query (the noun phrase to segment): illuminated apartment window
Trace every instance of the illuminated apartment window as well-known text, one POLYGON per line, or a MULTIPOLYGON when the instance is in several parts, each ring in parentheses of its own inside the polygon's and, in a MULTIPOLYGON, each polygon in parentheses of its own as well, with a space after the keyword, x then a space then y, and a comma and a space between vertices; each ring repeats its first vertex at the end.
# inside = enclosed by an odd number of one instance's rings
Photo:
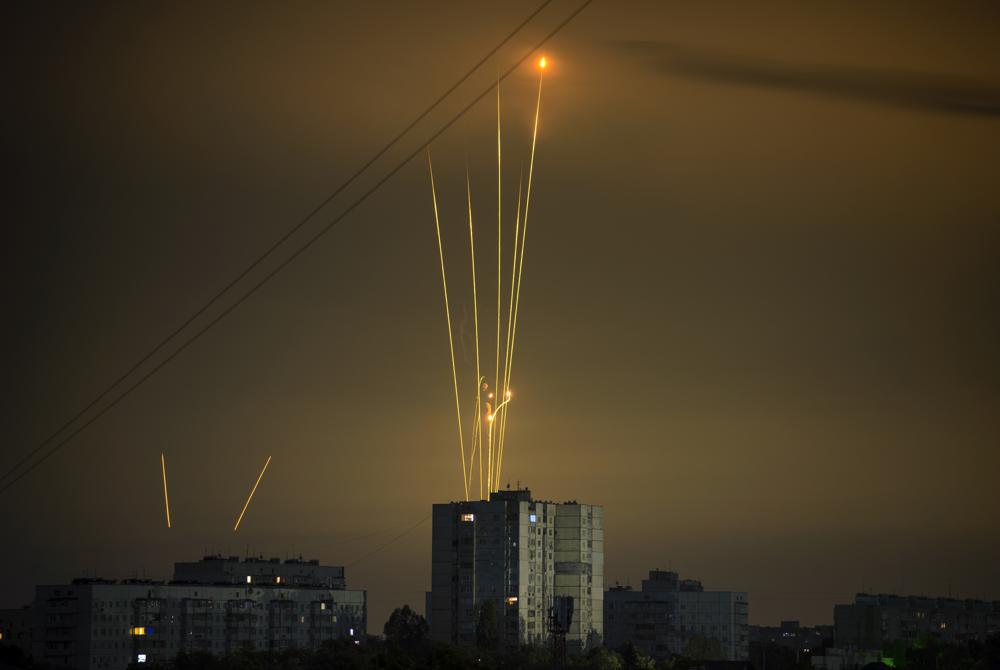
POLYGON ((275 578, 275 582, 276 584, 280 584, 282 583, 282 579, 280 576, 276 576, 275 578))
POLYGON ((131 627, 130 630, 130 636, 146 636, 146 631, 145 627, 131 627))
POLYGON ((509 605, 513 605, 517 603, 518 601, 518 597, 516 596, 511 596, 506 598, 506 604, 509 605))
POLYGON ((531 514, 530 513, 529 518, 530 523, 536 523, 537 521, 537 515, 535 514, 531 514))
POLYGON ((320 609, 322 610, 326 610, 327 607, 325 602, 321 603, 320 604, 320 609))
POLYGON ((248 584, 252 583, 252 577, 251 575, 247 575, 246 578, 246 583, 248 583, 248 584))
POLYGON ((474 514, 470 513, 465 513, 461 515, 461 521, 466 522, 473 522, 474 520, 474 514))

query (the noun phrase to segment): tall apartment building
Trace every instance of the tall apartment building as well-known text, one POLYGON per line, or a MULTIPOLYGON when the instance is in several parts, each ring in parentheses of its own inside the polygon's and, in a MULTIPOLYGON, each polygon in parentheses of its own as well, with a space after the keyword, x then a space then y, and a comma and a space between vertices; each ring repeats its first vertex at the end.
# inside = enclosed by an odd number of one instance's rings
POLYGON ((467 646, 476 644, 476 630, 484 605, 495 608, 500 644, 506 647, 546 643, 550 638, 550 613, 556 604, 563 608, 572 603, 572 614, 565 640, 567 651, 577 652, 600 644, 603 638, 603 508, 574 502, 558 503, 533 500, 528 489, 493 492, 488 500, 433 505, 432 556, 432 589, 427 598, 432 639, 467 646))
POLYGON ((676 572, 652 570, 638 592, 627 586, 615 586, 604 594, 606 645, 613 649, 630 642, 649 656, 660 658, 683 653, 693 638, 700 635, 710 642, 717 641, 722 658, 712 660, 746 661, 749 655, 748 624, 748 597, 745 592, 723 591, 705 591, 699 580, 681 580, 676 572))
POLYGON ((1000 631, 1000 601, 962 600, 958 599, 859 593, 852 604, 839 604, 834 607, 835 638, 838 648, 882 650, 884 643, 896 641, 915 642, 922 637, 933 636, 950 643, 964 643, 971 639, 982 639, 1000 631))
POLYGON ((197 563, 177 563, 174 581, 77 579, 70 584, 36 587, 33 657, 36 662, 85 670, 124 670, 129 664, 168 659, 181 652, 229 653, 244 650, 275 650, 318 647, 323 641, 365 634, 368 598, 364 590, 346 590, 343 567, 320 566, 317 561, 224 558, 212 555, 197 563))

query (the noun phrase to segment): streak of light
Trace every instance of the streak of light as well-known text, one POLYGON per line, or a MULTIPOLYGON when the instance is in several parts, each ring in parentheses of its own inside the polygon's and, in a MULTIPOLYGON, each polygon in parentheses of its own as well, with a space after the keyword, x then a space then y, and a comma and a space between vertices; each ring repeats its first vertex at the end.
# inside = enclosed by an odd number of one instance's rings
MULTIPOLYGON (((528 218, 533 177, 533 170, 537 140, 537 134, 543 81, 544 77, 544 67, 539 70, 539 81, 530 157, 528 178, 525 202, 524 218, 522 226, 520 254, 516 294, 514 305, 512 333, 508 355, 509 364, 507 371, 507 385, 509 385, 513 356, 516 340, 516 328, 519 305, 520 288, 523 275, 523 265, 528 218)), ((500 462, 498 466, 502 467, 502 451, 503 447, 501 444, 500 462)))
MULTIPOLYGON (((501 132, 501 98, 500 81, 498 77, 497 86, 497 155, 498 175, 497 222, 497 316, 495 372, 493 380, 495 391, 500 392, 499 376, 500 372, 500 352, 502 289, 502 210, 501 206, 502 196, 501 132)), ((491 428, 490 443, 490 460, 491 464, 489 482, 494 480, 492 467, 494 450, 492 440, 492 430, 491 428)), ((494 416, 497 411, 493 409, 494 416)))
POLYGON ((165 458, 163 453, 161 451, 161 466, 166 515, 166 525, 169 530, 171 527, 171 519, 170 515, 168 491, 165 467, 165 458))
POLYGON ((469 485, 467 481, 467 470, 465 457, 463 428, 461 422, 461 415, 454 347, 445 269, 439 219, 439 216, 431 157, 428 150, 428 161, 430 176, 435 223, 439 253, 445 306, 453 380, 456 413, 459 436, 461 461, 465 500, 469 501, 469 485))
MULTIPOLYGON (((508 397, 494 409, 493 414, 491 414, 489 418, 490 424, 489 428, 490 432, 489 438, 492 445, 494 434, 496 427, 499 422, 498 414, 501 410, 506 411, 506 405, 512 400, 508 391, 508 397)), ((491 481, 491 490, 495 491, 499 490, 499 453, 498 458, 497 470, 495 476, 495 480, 491 481)))
MULTIPOLYGON (((504 358, 503 383, 503 390, 509 393, 509 379, 507 373, 509 366, 509 360, 512 320, 518 262, 518 248, 523 179, 523 166, 522 173, 519 178, 519 185, 515 224, 515 231, 513 251, 513 264, 511 276, 511 282, 504 358)), ((506 408, 501 419, 498 460, 502 450, 504 442, 506 422, 506 408)), ((500 474, 499 469, 496 474, 497 486, 499 489, 500 474)))
POLYGON ((469 460, 468 485, 471 491, 472 486, 472 482, 474 475, 474 466, 476 462, 476 457, 478 453, 481 459, 481 453, 477 451, 477 443, 481 428, 481 424, 480 417, 477 415, 474 419, 471 433, 472 439, 472 443, 469 460))
MULTIPOLYGON (((481 422, 481 395, 483 379, 481 376, 479 342, 478 311, 478 303, 476 283, 476 268, 474 246, 473 217, 471 199, 471 187, 468 167, 466 173, 469 228, 470 238, 470 252, 472 271, 472 280, 474 311, 474 319, 476 362, 476 376, 477 380, 476 409, 477 420, 481 422)), ((482 499, 483 487, 482 458, 482 433, 481 428, 478 433, 477 447, 479 454, 480 499, 482 499)))
POLYGON ((268 457, 260 473, 236 522, 234 526, 234 532, 237 530, 258 487, 271 460, 271 456, 268 457))

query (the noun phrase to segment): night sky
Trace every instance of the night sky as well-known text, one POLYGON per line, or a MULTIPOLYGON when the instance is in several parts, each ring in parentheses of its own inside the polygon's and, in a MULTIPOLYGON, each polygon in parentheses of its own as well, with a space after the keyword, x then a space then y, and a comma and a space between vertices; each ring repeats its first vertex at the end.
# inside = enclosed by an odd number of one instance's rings
MULTIPOLYGON (((504 477, 543 498, 603 504, 606 523, 606 583, 637 583, 648 569, 669 567, 715 588, 749 590, 751 624, 832 622, 832 606, 863 590, 1000 599, 1000 81, 1000 7, 995 3, 594 3, 551 43, 542 104, 504 477)), ((5 205, 3 471, 103 389, 312 208, 530 13, 532 3, 210 4, 6 5, 3 10, 5 205)), ((426 159, 413 161, 331 233, 104 418, 0 497, 0 608, 28 603, 35 585, 83 576, 169 578, 173 562, 212 553, 304 556, 347 566, 348 586, 369 589, 371 630, 379 632, 391 608, 408 602, 421 610, 430 581, 430 504, 462 497, 449 358, 426 159), (274 459, 238 534, 231 526, 268 455, 274 459), (166 454, 174 528, 164 528, 159 453, 166 454)), ((471 389, 472 311, 464 195, 465 165, 471 172, 481 267, 481 340, 491 353, 495 313, 495 101, 489 97, 433 145, 460 367, 471 389)), ((558 0, 338 203, 345 205, 413 149, 577 5, 558 0)), ((537 71, 528 63, 503 84, 505 212, 513 213, 519 171, 527 164, 537 71)), ((307 232, 341 211, 335 204, 307 232)))

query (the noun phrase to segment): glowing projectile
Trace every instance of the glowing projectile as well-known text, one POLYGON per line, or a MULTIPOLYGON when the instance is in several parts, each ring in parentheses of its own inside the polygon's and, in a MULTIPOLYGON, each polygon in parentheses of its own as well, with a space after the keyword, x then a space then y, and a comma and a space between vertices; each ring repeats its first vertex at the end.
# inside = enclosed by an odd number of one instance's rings
POLYGON ((539 61, 538 64, 540 69, 544 70, 547 66, 547 61, 545 56, 542 56, 539 61))
POLYGON ((256 481, 240 514, 234 526, 234 532, 237 530, 258 487, 271 460, 271 456, 269 456, 266 461, 260 474, 256 481))
POLYGON ((463 486, 464 486, 465 500, 469 501, 469 484, 467 472, 471 467, 467 469, 465 455, 463 429, 461 422, 461 415, 454 347, 454 341, 451 322, 446 278, 438 210, 431 157, 428 150, 428 161, 432 193, 433 207, 438 245, 446 315, 453 380, 456 412, 459 436, 463 486))
POLYGON ((163 484, 164 497, 165 501, 166 521, 167 528, 171 529, 171 524, 168 491, 165 467, 165 458, 163 453, 161 451, 161 465, 163 484))

